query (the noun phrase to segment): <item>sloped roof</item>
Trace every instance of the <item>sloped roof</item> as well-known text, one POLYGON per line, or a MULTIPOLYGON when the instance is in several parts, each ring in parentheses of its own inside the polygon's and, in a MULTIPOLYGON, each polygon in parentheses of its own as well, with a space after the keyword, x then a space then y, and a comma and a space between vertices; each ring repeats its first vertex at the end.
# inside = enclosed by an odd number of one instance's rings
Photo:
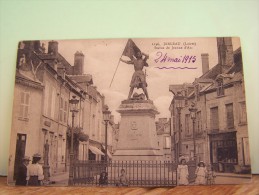
POLYGON ((183 83, 185 84, 181 84, 169 85, 169 91, 173 93, 174 95, 177 94, 178 91, 181 91, 187 88, 188 88, 189 85, 190 87, 193 86, 191 83, 183 83))
POLYGON ((200 78, 207 79, 212 79, 214 80, 217 76, 217 75, 221 73, 221 66, 222 65, 218 64, 216 65, 211 69, 200 77, 200 78))
MULTIPOLYGON (((225 73, 230 74, 235 72, 239 72, 243 71, 242 66, 242 56, 241 49, 240 47, 233 52, 234 58, 234 64, 231 68, 230 66, 229 70, 225 73)), ((213 79, 215 80, 218 75, 222 73, 222 69, 221 64, 218 64, 216 65, 206 73, 201 76, 200 78, 213 79)))
POLYGON ((16 70, 16 78, 15 82, 22 83, 28 86, 36 88, 43 88, 43 86, 41 82, 37 81, 34 80, 20 73, 19 70, 16 70))
POLYGON ((203 92, 210 88, 212 85, 213 87, 213 83, 208 83, 210 84, 206 84, 200 91, 201 92, 203 92))
POLYGON ((73 66, 59 53, 57 55, 49 54, 37 54, 39 53, 35 54, 42 60, 43 60, 48 63, 52 66, 53 66, 55 60, 57 60, 63 64, 66 70, 67 75, 68 74, 72 74, 73 70, 73 66))
POLYGON ((88 74, 84 75, 86 74, 82 75, 69 75, 69 77, 77 83, 79 84, 83 83, 87 84, 85 83, 89 84, 93 84, 93 82, 92 75, 88 74))

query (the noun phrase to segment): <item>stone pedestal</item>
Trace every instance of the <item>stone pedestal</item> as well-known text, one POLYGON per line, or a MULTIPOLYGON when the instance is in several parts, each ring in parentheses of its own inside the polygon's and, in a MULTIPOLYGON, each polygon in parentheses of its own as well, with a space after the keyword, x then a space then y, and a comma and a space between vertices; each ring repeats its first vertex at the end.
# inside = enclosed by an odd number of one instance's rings
POLYGON ((151 100, 124 100, 117 111, 121 114, 121 118, 119 136, 118 144, 116 152, 113 155, 113 160, 162 160, 162 154, 159 149, 155 123, 155 115, 159 113, 151 100))

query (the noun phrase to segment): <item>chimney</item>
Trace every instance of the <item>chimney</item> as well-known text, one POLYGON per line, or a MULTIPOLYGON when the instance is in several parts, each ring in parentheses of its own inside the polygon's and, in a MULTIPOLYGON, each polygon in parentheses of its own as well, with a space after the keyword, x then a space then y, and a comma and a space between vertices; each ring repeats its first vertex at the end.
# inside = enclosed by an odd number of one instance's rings
POLYGON ((207 53, 203 53, 201 54, 202 64, 202 74, 204 74, 209 71, 209 54, 207 53))
POLYGON ((50 41, 48 44, 48 54, 57 55, 58 53, 58 42, 56 41, 50 41))
POLYGON ((219 64, 221 64, 222 69, 222 73, 225 73, 234 63, 232 39, 231 37, 220 37, 222 38, 217 38, 218 54, 218 58, 219 64))
POLYGON ((83 75, 84 71, 84 54, 81 52, 77 51, 74 55, 74 61, 73 74, 76 75, 83 75))

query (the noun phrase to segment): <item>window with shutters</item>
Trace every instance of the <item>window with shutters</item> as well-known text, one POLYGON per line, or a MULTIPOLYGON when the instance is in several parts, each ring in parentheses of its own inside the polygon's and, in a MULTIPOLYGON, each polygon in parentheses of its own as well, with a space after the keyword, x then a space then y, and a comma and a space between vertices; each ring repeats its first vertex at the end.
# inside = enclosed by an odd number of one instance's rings
POLYGON ((60 122, 64 121, 63 120, 63 112, 64 100, 62 96, 60 99, 60 105, 59 118, 60 122))
POLYGON ((26 120, 30 119, 29 118, 29 106, 30 98, 30 94, 29 92, 21 91, 20 96, 20 104, 19 119, 26 120))
POLYGON ((185 125, 186 135, 189 135, 190 133, 190 114, 186 114, 185 117, 185 125))
POLYGON ((197 114, 197 132, 198 134, 202 132, 202 128, 201 115, 201 111, 198 111, 197 114))
POLYGON ((66 123, 67 119, 68 102, 69 101, 65 100, 62 96, 60 99, 60 103, 59 118, 60 122, 62 122, 66 123))
POLYGON ((48 107, 49 101, 49 86, 48 82, 45 83, 44 98, 44 115, 47 116, 48 116, 48 111, 49 105, 48 107))
POLYGON ((233 109, 233 105, 232 103, 230 104, 226 104, 226 110, 227 124, 227 128, 229 129, 234 128, 234 118, 233 109))
POLYGON ((55 110, 56 102, 56 96, 57 98, 56 93, 57 95, 56 90, 53 86, 52 88, 52 92, 51 101, 51 106, 50 111, 51 109, 50 114, 51 112, 51 118, 54 119, 55 119, 55 112, 56 108, 55 110))
POLYGON ((66 100, 65 99, 64 104, 63 114, 63 118, 64 124, 67 120, 67 115, 68 105, 68 101, 66 100))
POLYGON ((240 109, 239 110, 239 124, 246 124, 247 122, 247 118, 246 107, 246 103, 244 102, 240 102, 239 105, 240 109))
POLYGON ((212 131, 216 131, 219 130, 219 120, 218 111, 218 107, 214 107, 210 109, 210 121, 211 129, 212 131))

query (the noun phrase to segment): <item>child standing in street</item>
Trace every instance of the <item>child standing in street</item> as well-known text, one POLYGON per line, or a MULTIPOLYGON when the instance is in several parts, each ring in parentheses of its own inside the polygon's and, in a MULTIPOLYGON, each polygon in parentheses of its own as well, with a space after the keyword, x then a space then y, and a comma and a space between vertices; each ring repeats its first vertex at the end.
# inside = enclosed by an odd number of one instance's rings
POLYGON ((178 180, 178 185, 189 185, 188 176, 189 178, 188 166, 186 165, 186 161, 184 158, 180 160, 180 163, 177 168, 178 180))
POLYGON ((117 186, 128 186, 129 182, 128 184, 128 179, 126 174, 125 169, 121 169, 121 175, 119 176, 117 186))
POLYGON ((208 172, 207 183, 208 185, 212 185, 215 184, 215 180, 216 176, 214 172, 213 168, 210 164, 208 167, 208 172))
POLYGON ((198 185, 206 185, 206 182, 207 170, 205 166, 205 163, 202 161, 201 160, 198 164, 198 168, 197 166, 195 173, 196 175, 195 184, 198 185))

